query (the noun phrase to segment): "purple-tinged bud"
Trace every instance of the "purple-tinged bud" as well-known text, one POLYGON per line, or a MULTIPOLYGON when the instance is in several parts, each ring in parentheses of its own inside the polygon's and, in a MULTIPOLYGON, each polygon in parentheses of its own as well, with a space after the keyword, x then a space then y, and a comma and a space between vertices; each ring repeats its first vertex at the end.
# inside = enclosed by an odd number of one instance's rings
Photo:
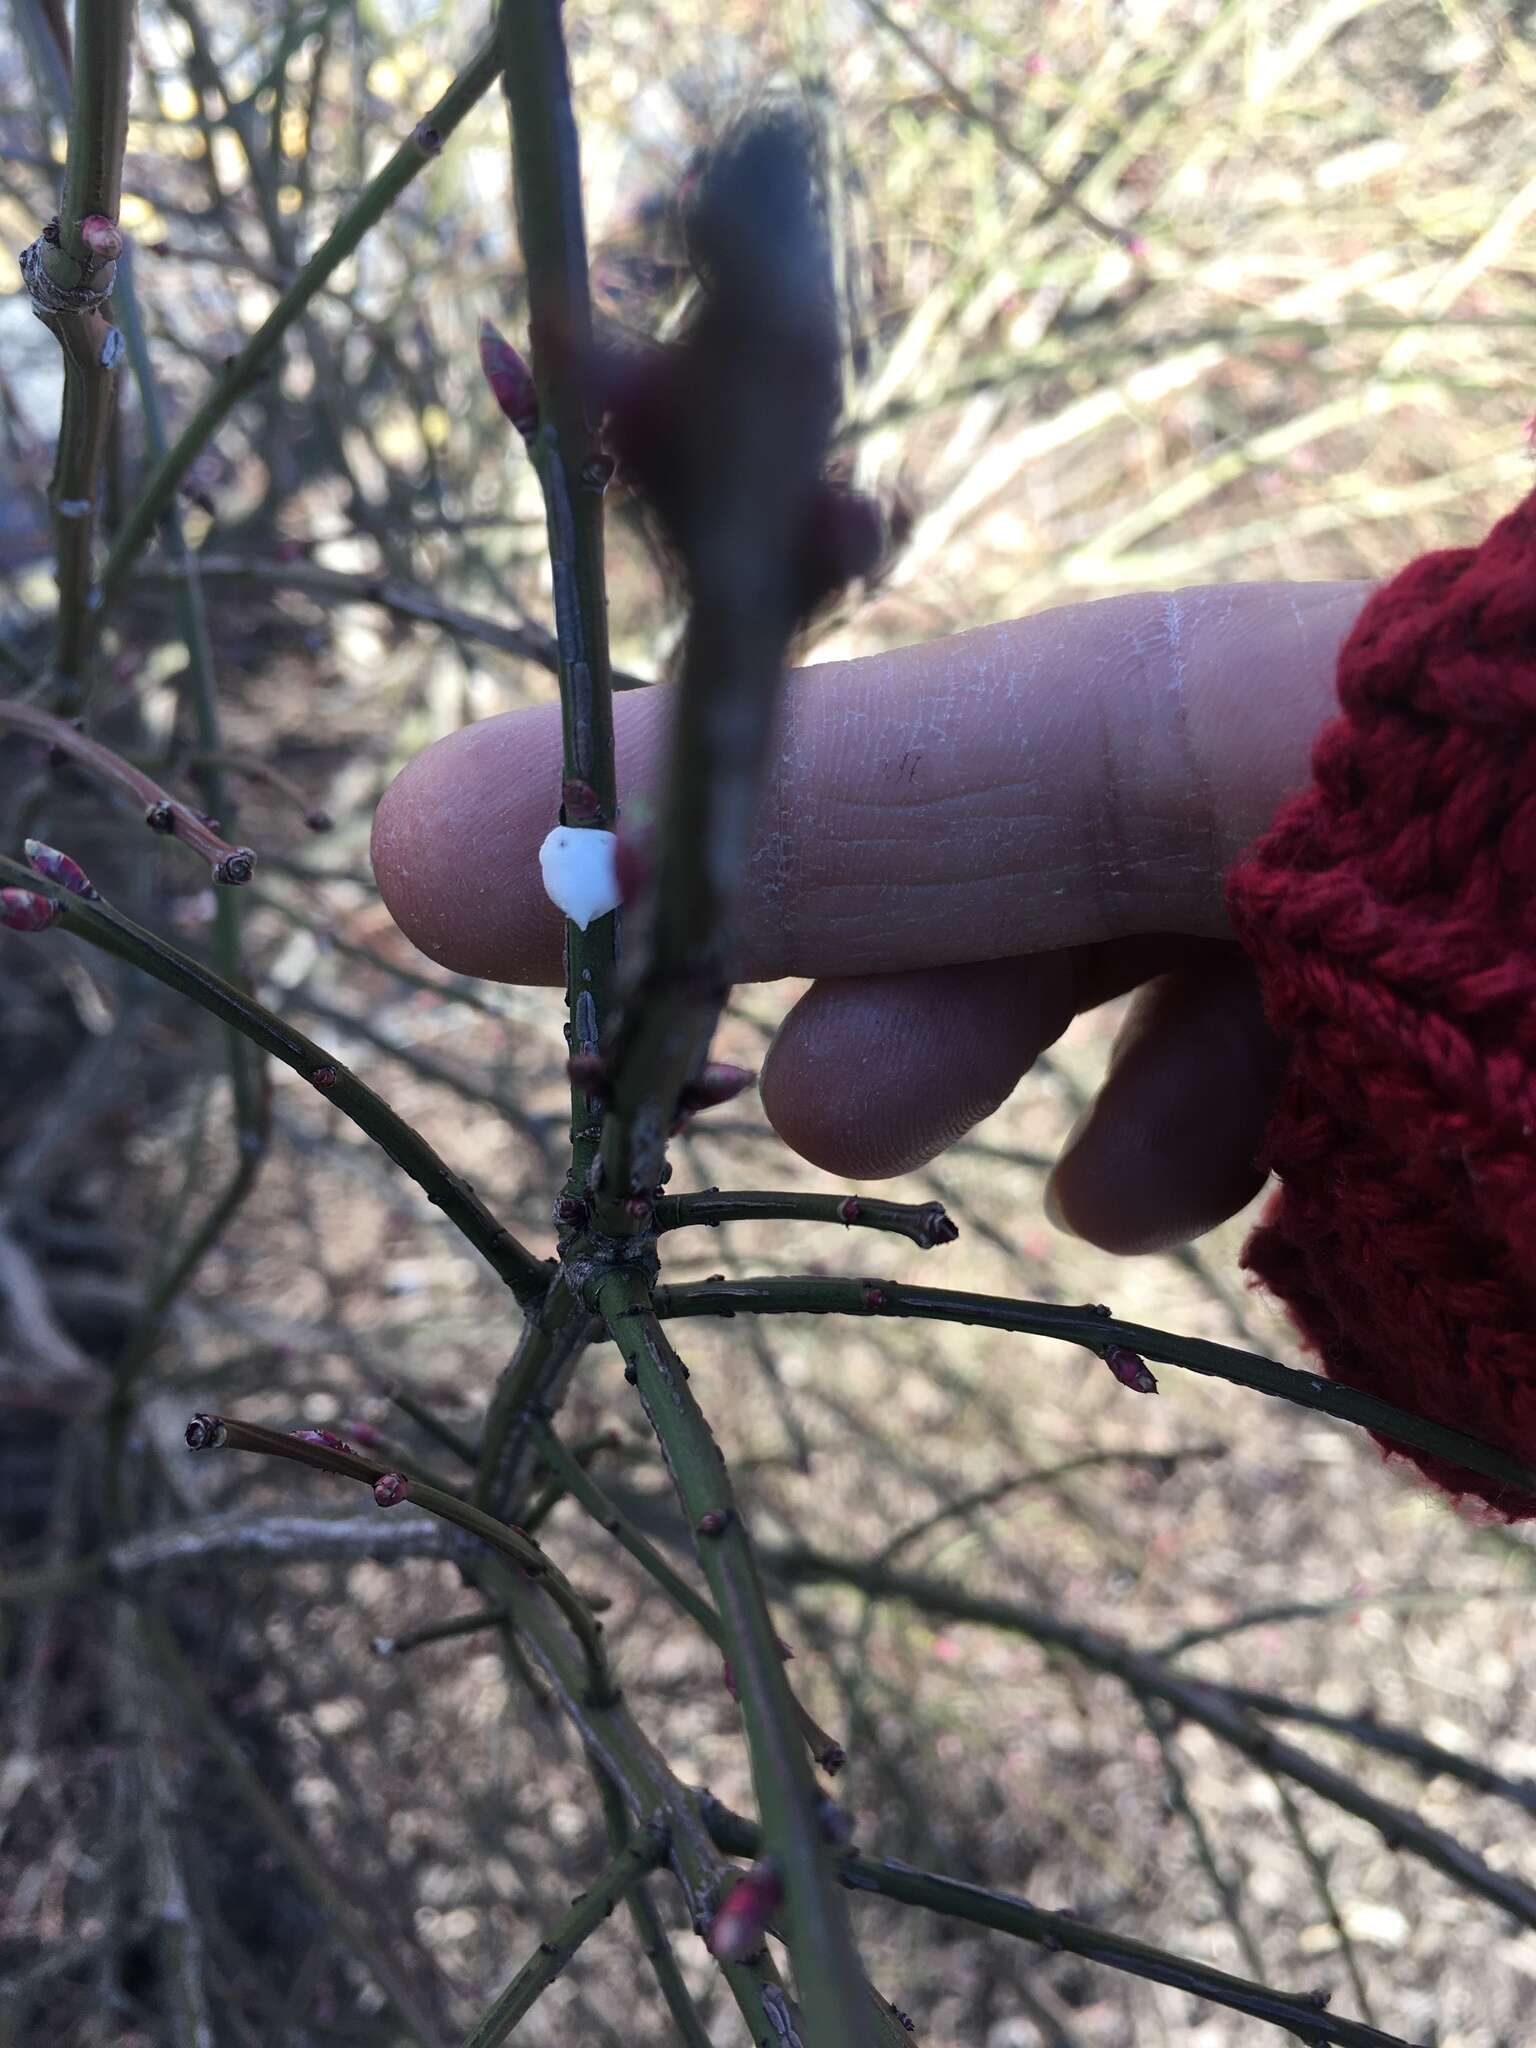
POLYGON ((311 809, 305 813, 304 822, 307 830, 316 835, 329 833, 334 827, 334 821, 330 814, 320 809, 311 809))
POLYGON ((849 1196, 840 1203, 837 1212, 839 1221, 850 1226, 859 1221, 862 1213, 861 1201, 855 1196, 849 1196))
POLYGON ((607 1065, 599 1054, 579 1053, 571 1056, 567 1063, 567 1073, 573 1085, 582 1090, 589 1098, 602 1099, 605 1095, 607 1080, 607 1065))
POLYGON ((335 1086, 339 1077, 337 1068, 333 1065, 325 1064, 312 1069, 307 1077, 313 1086, 323 1091, 335 1086))
POLYGON ((48 929, 59 921, 64 914, 62 906, 53 900, 36 892, 10 887, 0 888, 0 924, 19 932, 36 932, 48 929))
POLYGON ((26 860, 36 873, 86 900, 98 900, 100 893, 73 858, 37 840, 29 838, 25 841, 26 860))
POLYGON ((696 1533, 702 1537, 714 1538, 723 1533, 730 1519, 729 1513, 721 1510, 709 1510, 702 1515, 696 1525, 696 1533))
POLYGON ((643 1194, 636 1194, 625 1198, 622 1204, 623 1210, 627 1217, 642 1224, 651 1216, 653 1204, 650 1196, 643 1194))
POLYGON ((1157 1394, 1158 1383, 1142 1357, 1124 1345, 1110 1345, 1103 1354, 1104 1362, 1116 1379, 1131 1391, 1143 1394, 1157 1394))
POLYGON ((441 155, 443 147, 443 139, 440 129, 425 123, 420 123, 413 132, 413 141, 424 157, 432 159, 441 155))
POLYGON ((408 1498, 409 1482, 405 1474, 392 1470, 381 1475, 374 1482, 372 1495, 380 1508, 390 1508, 403 1502, 408 1498))
POLYGON ((590 1212, 588 1203, 579 1197, 563 1193, 555 1202, 553 1212, 556 1225, 572 1228, 580 1228, 587 1222, 590 1212))
POLYGON ((354 1455, 353 1446, 337 1434, 323 1428, 307 1427, 294 1430, 290 1433, 296 1440, 316 1445, 346 1455, 354 1455))
POLYGON ((889 1306, 889 1297, 885 1289, 875 1283, 867 1281, 862 1283, 860 1291, 862 1305, 868 1312, 879 1312, 889 1306))
POLYGON ((226 1439, 227 1432, 222 1419, 214 1415, 199 1412, 190 1420, 185 1429, 185 1441, 188 1448, 194 1451, 221 1448, 226 1439))
POLYGON ((711 1920, 706 1943, 713 1957, 725 1963, 740 1963, 762 1952, 769 1925, 782 1906, 785 1890, 776 1860, 767 1857, 738 1879, 711 1920))
POLYGON ((602 806, 595 790, 586 782, 578 778, 568 778, 562 784, 562 806, 566 823, 574 825, 592 825, 602 821, 602 806))
POLYGON ((537 430, 539 422, 537 393, 531 370, 522 357, 488 320, 481 319, 479 335, 479 351, 482 370, 503 413, 511 421, 526 443, 537 430))
POLYGON ((614 873, 622 907, 631 909, 644 893, 651 879, 652 871, 649 836, 621 830, 617 835, 614 857, 614 873))
POLYGON ((734 1099, 751 1086, 757 1077, 753 1071, 737 1065, 720 1062, 707 1062, 697 1076, 683 1088, 679 1102, 679 1111, 689 1114, 721 1105, 734 1099))
POLYGON ((115 261, 123 254, 124 238, 119 226, 104 215, 94 214, 84 218, 80 225, 80 239, 92 256, 101 261, 115 261))

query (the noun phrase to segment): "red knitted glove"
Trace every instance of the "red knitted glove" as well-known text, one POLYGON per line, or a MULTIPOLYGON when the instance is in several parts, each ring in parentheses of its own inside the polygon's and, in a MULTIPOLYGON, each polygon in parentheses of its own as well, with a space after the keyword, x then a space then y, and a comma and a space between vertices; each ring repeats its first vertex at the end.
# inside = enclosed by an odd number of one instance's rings
MULTIPOLYGON (((1266 1137, 1266 1162, 1282 1183, 1244 1251, 1244 1264, 1282 1298, 1331 1377, 1536 1461, 1536 495, 1472 548, 1420 558, 1370 599, 1339 656, 1341 715, 1313 749, 1314 787, 1290 803, 1227 884, 1235 932, 1257 965, 1269 1019, 1291 1047, 1282 1092, 1266 1137)), ((1506 1519, 1536 1516, 1536 1495, 1516 1493, 1435 1456, 1390 1445, 1454 1495, 1476 1495, 1506 1519)))

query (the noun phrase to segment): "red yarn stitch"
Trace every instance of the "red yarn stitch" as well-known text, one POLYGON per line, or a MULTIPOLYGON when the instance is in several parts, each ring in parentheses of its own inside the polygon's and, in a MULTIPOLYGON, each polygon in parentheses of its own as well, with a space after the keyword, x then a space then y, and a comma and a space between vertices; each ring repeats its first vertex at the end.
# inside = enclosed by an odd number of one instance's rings
MULTIPOLYGON (((1315 745, 1312 789, 1290 802, 1228 882, 1228 904, 1238 936, 1257 964, 1268 1016, 1291 1047, 1281 1095, 1266 1137, 1266 1162, 1282 1183, 1244 1251, 1244 1264, 1281 1298, 1332 1378, 1489 1441, 1536 1465, 1536 495, 1499 523, 1479 548, 1438 552, 1416 561, 1370 599, 1339 656, 1339 717, 1315 745)), ((1476 1495, 1507 1520, 1536 1516, 1536 1495, 1516 1493, 1431 1454, 1385 1443, 1454 1495, 1476 1495)))

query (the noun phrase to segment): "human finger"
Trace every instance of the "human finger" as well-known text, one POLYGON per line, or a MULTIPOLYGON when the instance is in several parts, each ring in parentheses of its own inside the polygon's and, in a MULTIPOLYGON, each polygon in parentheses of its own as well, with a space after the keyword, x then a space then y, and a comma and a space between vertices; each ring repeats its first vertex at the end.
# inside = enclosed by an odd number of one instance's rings
MULTIPOLYGON (((1363 585, 1221 586, 1077 605, 895 652, 798 672, 788 687, 742 906, 737 978, 871 974, 1025 956, 1152 930, 1225 933, 1221 877, 1289 793, 1305 783, 1310 743, 1331 707, 1334 658, 1365 594, 1363 585)), ((527 983, 559 979, 561 927, 538 879, 537 849, 552 823, 560 775, 559 718, 551 707, 481 722, 435 744, 406 768, 379 804, 374 836, 375 871, 390 911, 421 949, 460 971, 527 983)), ((659 690, 622 695, 614 704, 621 796, 657 795, 671 697, 659 690)))

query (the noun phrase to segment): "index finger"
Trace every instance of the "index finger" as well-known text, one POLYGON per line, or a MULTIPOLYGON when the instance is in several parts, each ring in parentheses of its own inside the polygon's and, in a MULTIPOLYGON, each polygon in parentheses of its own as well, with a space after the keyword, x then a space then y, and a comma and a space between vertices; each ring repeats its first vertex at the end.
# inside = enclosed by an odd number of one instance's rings
MULTIPOLYGON (((798 671, 787 687, 741 913, 738 979, 844 976, 1021 956, 1151 931, 1223 935, 1222 876, 1289 794, 1305 784, 1311 741, 1333 708, 1335 658, 1368 590, 1357 583, 1221 586, 1084 603, 877 656, 798 671)), ((378 806, 372 851, 381 892, 402 929, 428 954, 460 972, 529 984, 561 978, 561 919, 541 889, 537 849, 556 817, 561 776, 560 717, 550 706, 487 720, 440 740, 404 769, 378 806)), ((614 713, 621 803, 659 795, 670 698, 661 688, 619 696, 614 713)))

